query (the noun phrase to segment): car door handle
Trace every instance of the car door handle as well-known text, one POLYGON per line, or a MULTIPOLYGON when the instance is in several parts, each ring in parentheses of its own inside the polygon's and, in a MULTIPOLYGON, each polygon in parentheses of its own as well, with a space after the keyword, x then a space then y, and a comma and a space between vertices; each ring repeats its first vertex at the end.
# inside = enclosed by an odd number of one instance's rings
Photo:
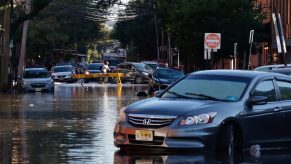
POLYGON ((283 109, 280 107, 275 107, 274 110, 276 112, 281 111, 283 109))

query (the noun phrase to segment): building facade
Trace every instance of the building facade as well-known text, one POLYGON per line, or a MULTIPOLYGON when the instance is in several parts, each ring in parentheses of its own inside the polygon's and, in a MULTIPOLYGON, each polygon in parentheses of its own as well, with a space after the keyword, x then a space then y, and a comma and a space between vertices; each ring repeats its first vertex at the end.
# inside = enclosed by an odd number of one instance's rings
POLYGON ((265 20, 262 22, 267 26, 269 26, 270 40, 259 44, 259 47, 262 49, 261 54, 257 54, 252 56, 251 64, 253 68, 261 65, 274 64, 282 63, 282 59, 283 57, 282 53, 278 53, 277 46, 275 31, 275 27, 273 23, 272 14, 273 13, 279 13, 281 16, 283 32, 283 34, 285 38, 286 47, 287 51, 286 58, 286 63, 291 63, 291 0, 257 0, 257 7, 260 7, 265 14, 266 16, 265 20))

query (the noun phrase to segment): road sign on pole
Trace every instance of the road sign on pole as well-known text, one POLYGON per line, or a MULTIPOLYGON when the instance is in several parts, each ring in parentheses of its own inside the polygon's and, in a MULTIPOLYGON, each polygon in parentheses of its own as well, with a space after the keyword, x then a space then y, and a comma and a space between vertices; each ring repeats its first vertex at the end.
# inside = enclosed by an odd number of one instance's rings
POLYGON ((214 50, 220 49, 221 43, 221 34, 219 33, 205 33, 204 44, 204 48, 207 49, 216 49, 214 50))

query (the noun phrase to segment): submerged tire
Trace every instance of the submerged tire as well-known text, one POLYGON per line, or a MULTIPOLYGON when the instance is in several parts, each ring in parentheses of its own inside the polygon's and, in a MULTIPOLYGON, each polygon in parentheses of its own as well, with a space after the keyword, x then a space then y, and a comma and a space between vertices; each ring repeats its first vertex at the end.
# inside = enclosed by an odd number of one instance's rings
POLYGON ((242 151, 242 146, 239 134, 238 134, 233 125, 229 124, 224 127, 223 128, 220 132, 217 143, 216 148, 216 155, 218 159, 223 160, 231 160, 231 161, 235 160, 235 161, 239 159, 237 158, 240 158, 242 151))

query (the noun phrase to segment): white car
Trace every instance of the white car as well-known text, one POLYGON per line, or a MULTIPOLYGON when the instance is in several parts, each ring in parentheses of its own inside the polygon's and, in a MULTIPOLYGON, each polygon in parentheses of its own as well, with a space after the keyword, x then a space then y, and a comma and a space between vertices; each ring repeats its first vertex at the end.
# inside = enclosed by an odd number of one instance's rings
MULTIPOLYGON (((254 69, 256 71, 260 71, 267 72, 277 68, 282 68, 286 67, 284 64, 278 64, 276 65, 268 65, 260 66, 254 69)), ((291 64, 287 64, 287 67, 289 67, 291 66, 291 64)))
POLYGON ((26 68, 24 71, 22 78, 22 83, 21 85, 23 90, 26 91, 34 91, 38 92, 47 91, 54 91, 54 84, 53 80, 50 75, 48 70, 44 68, 26 68))
POLYGON ((62 65, 58 66, 54 66, 51 71, 52 71, 52 74, 51 75, 54 81, 63 82, 72 82, 76 81, 73 77, 72 79, 72 75, 76 73, 74 67, 71 65, 62 65))

